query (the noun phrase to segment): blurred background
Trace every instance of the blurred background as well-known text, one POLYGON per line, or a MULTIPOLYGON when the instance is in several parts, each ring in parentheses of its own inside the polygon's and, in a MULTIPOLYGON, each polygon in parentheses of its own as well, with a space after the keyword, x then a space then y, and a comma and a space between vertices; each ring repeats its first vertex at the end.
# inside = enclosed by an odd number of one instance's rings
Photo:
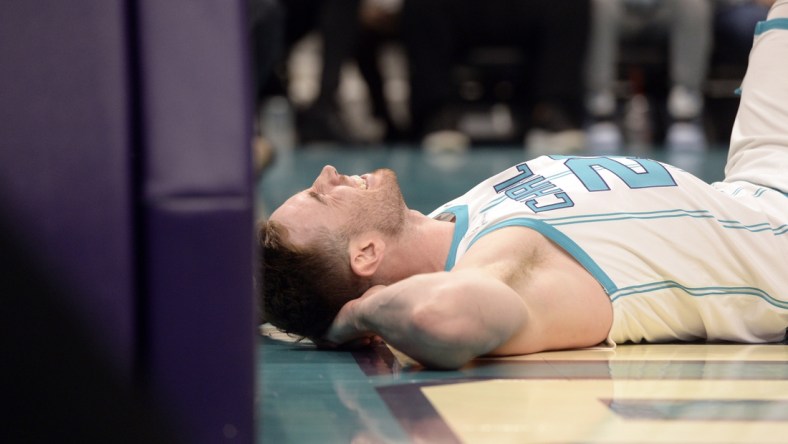
POLYGON ((392 164, 403 179, 405 196, 425 212, 507 165, 542 154, 604 155, 611 154, 650 157, 672 163, 711 181, 721 179, 727 146, 738 103, 737 89, 745 71, 755 23, 764 19, 771 0, 569 0, 555 1, 392 0, 253 0, 253 43, 256 69, 255 132, 256 172, 261 175, 258 214, 262 216, 294 192, 309 185, 324 161, 352 174, 392 164), (447 190, 430 199, 429 190, 447 190))

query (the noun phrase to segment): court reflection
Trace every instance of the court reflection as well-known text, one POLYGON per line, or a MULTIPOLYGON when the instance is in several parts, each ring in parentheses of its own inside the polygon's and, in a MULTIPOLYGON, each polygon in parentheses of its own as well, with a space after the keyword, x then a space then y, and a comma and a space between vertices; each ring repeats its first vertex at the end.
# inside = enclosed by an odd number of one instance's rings
MULTIPOLYGON (((433 380, 389 385, 377 389, 401 425, 413 438, 426 436, 439 441, 486 442, 628 442, 636 438, 640 442, 780 442, 788 431, 788 347, 783 345, 669 344, 624 346, 614 349, 597 349, 549 353, 501 359, 481 359, 458 372, 447 372, 441 378, 432 373, 433 380), (426 423, 431 427, 428 434, 422 429, 426 423)), ((423 373, 416 367, 405 367, 410 380, 423 373)), ((402 379, 401 371, 394 379, 402 379)))
POLYGON ((728 443, 783 442, 788 434, 788 345, 695 344, 631 345, 477 360, 457 371, 436 371, 425 369, 401 353, 382 344, 348 353, 341 351, 318 351, 308 342, 299 342, 267 328, 264 333, 261 373, 263 442, 452 443, 527 442, 644 442, 724 442, 728 443))

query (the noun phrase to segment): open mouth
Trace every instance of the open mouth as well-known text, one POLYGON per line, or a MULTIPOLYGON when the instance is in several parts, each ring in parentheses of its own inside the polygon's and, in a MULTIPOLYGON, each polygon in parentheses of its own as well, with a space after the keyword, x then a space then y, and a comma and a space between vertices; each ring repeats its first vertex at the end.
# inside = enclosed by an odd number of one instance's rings
POLYGON ((350 176, 351 180, 356 184, 358 188, 364 190, 368 189, 368 184, 366 179, 367 178, 356 175, 352 175, 354 176, 350 176))

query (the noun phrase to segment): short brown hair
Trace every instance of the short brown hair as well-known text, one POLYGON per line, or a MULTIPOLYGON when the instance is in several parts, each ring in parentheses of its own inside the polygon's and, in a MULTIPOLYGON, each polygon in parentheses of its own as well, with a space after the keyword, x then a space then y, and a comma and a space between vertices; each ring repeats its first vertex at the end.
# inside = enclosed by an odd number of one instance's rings
POLYGON ((347 252, 348 239, 345 233, 332 233, 325 229, 310 245, 298 246, 290 242, 287 227, 274 221, 262 221, 258 229, 259 262, 257 276, 257 291, 264 320, 286 332, 308 338, 319 338, 323 336, 344 303, 361 295, 371 285, 367 281, 356 276, 351 269, 347 252))

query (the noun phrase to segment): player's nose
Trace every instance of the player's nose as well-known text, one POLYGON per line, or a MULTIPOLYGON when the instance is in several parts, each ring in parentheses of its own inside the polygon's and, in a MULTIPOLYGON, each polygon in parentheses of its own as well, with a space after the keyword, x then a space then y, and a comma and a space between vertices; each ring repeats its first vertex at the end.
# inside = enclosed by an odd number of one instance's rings
POLYGON ((337 185, 341 180, 336 168, 330 165, 327 165, 322 168, 321 172, 315 180, 315 184, 326 185, 337 185))

